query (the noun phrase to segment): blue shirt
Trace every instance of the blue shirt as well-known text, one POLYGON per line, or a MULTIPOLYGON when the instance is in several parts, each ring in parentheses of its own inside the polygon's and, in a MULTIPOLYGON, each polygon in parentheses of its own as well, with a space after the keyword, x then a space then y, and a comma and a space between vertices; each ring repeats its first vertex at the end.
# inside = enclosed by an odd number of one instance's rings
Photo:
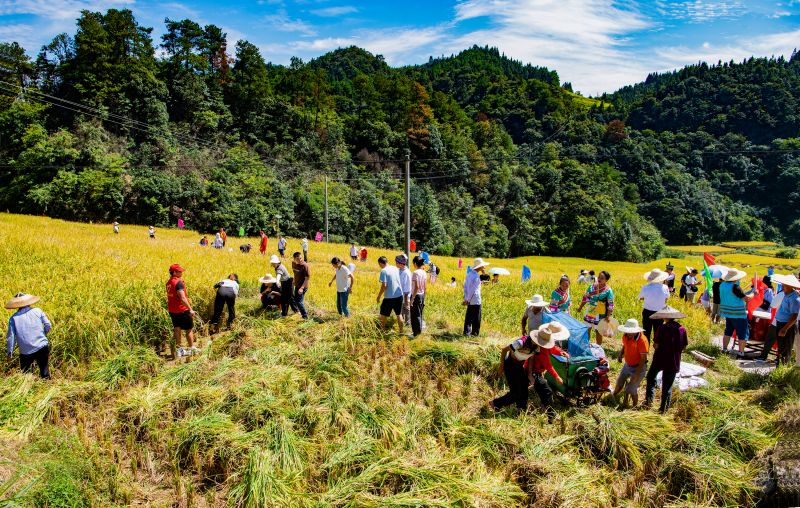
POLYGON ((384 293, 384 298, 398 298, 403 296, 400 279, 399 271, 397 267, 388 265, 380 271, 379 280, 382 283, 386 284, 386 289, 384 293))
POLYGON ((28 306, 20 309, 9 318, 7 337, 7 353, 9 356, 13 353, 15 342, 19 346, 20 354, 25 355, 33 354, 49 344, 46 336, 50 331, 52 326, 46 315, 41 309, 28 306))
POLYGON ((792 291, 791 293, 785 294, 782 302, 775 315, 775 321, 782 323, 786 323, 790 321, 791 317, 800 311, 800 296, 796 291, 792 291))
POLYGON ((467 275, 465 280, 463 289, 464 291, 464 300, 468 302, 471 305, 482 305, 481 292, 481 285, 480 276, 477 271, 471 270, 467 275))

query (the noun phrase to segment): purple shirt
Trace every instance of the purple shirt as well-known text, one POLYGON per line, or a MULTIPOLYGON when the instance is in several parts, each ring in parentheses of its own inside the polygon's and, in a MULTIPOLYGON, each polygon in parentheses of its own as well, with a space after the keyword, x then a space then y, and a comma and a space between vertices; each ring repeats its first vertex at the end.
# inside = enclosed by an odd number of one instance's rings
POLYGON ((670 321, 659 327, 653 340, 655 347, 653 358, 652 368, 658 370, 662 370, 667 373, 676 373, 680 371, 681 354, 688 344, 686 329, 676 321, 670 321))

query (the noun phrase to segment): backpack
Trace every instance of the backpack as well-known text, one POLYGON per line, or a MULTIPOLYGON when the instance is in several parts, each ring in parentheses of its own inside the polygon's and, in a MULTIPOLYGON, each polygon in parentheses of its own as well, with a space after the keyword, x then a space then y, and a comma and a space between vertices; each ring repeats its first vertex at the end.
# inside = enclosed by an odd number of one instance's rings
POLYGON ((440 269, 439 267, 435 265, 435 271, 436 275, 439 275, 441 270, 440 269))

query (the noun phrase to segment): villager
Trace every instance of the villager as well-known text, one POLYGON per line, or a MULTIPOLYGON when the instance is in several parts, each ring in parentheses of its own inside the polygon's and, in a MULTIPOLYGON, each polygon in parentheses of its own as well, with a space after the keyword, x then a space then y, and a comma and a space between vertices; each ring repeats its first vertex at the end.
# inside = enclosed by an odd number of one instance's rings
POLYGON ((224 246, 224 242, 220 233, 216 233, 214 241, 212 243, 212 247, 216 249, 222 249, 224 246))
POLYGON ((680 371, 681 355, 688 344, 686 329, 675 320, 685 318, 684 314, 669 306, 652 315, 650 319, 664 319, 663 323, 655 334, 653 341, 654 351, 652 363, 646 375, 646 395, 645 404, 648 408, 654 399, 657 374, 662 373, 660 412, 664 413, 669 409, 671 401, 672 386, 677 375, 680 371))
POLYGON ((522 335, 528 335, 531 331, 539 328, 543 323, 544 309, 548 306, 548 302, 539 294, 535 294, 531 299, 525 301, 526 307, 521 322, 521 327, 522 335))
POLYGON ((411 309, 410 313, 412 332, 415 337, 421 333, 423 327, 426 289, 427 285, 427 277, 423 269, 424 261, 420 256, 415 256, 413 260, 414 267, 416 268, 411 277, 412 288, 411 289, 411 309))
POLYGON ((597 282, 590 285, 587 290, 578 309, 579 314, 586 305, 587 310, 583 320, 595 331, 595 338, 598 345, 602 345, 603 340, 603 336, 598 328, 601 321, 606 321, 608 325, 614 309, 614 293, 608 282, 611 276, 608 271, 601 271, 597 278, 597 282))
POLYGON ((281 235, 278 242, 278 251, 282 259, 285 259, 285 250, 287 242, 285 238, 281 235))
POLYGON ((276 278, 270 274, 268 274, 258 280, 261 284, 259 293, 262 307, 266 309, 272 307, 280 307, 282 297, 277 278, 276 278))
POLYGON ((277 280, 281 293, 281 313, 282 317, 287 317, 289 308, 298 313, 298 308, 295 302, 293 294, 293 277, 288 270, 282 263, 280 258, 273 254, 270 258, 270 263, 275 270, 277 280))
POLYGON ((464 328, 464 335, 478 336, 480 333, 480 328, 482 316, 481 280, 480 276, 485 274, 485 269, 490 263, 486 262, 481 258, 475 258, 473 262, 472 270, 468 273, 463 287, 464 295, 463 305, 466 306, 466 310, 464 328))
POLYGON ((119 234, 120 231, 119 224, 116 220, 113 224, 113 231, 115 234, 119 234))
POLYGON ((170 278, 167 282, 166 289, 168 308, 173 327, 173 332, 174 344, 170 345, 173 358, 184 356, 184 353, 192 354, 195 350, 193 328, 194 324, 193 319, 196 313, 192 308, 188 295, 188 290, 182 277, 185 270, 178 264, 174 264, 169 267, 170 278), (184 350, 181 346, 181 331, 185 332, 188 349, 184 350))
POLYGON ((308 261, 308 254, 309 244, 308 239, 304 237, 301 242, 301 246, 303 254, 303 261, 306 262, 308 261))
POLYGON ((577 283, 579 284, 583 284, 588 283, 588 277, 589 273, 588 270, 583 270, 582 269, 577 279, 577 283))
POLYGON ((302 319, 308 319, 308 315, 304 304, 304 300, 308 292, 310 281, 310 273, 309 266, 298 251, 293 254, 292 266, 294 277, 294 291, 293 295, 295 304, 301 315, 302 319))
POLYGON ((641 288, 638 299, 643 302, 642 321, 643 332, 649 344, 653 335, 663 320, 651 320, 650 316, 656 312, 664 308, 670 295, 668 286, 662 283, 666 281, 669 274, 658 269, 654 269, 644 274, 644 279, 648 282, 641 288))
POLYGON ((408 259, 405 254, 401 254, 395 257, 395 265, 399 272, 401 288, 403 295, 402 317, 405 325, 406 324, 410 323, 411 307, 411 289, 412 284, 411 279, 411 273, 408 267, 408 259))
POLYGON ((720 286, 720 314, 726 321, 723 339, 723 353, 729 353, 728 345, 735 330, 737 336, 739 352, 737 354, 737 358, 744 358, 745 347, 749 337, 749 326, 746 303, 751 299, 752 295, 743 291, 740 286, 740 281, 746 276, 745 272, 735 269, 730 269, 722 278, 720 286))
POLYGON ((347 317, 351 316, 348 305, 349 297, 352 291, 352 287, 354 283, 354 277, 350 271, 338 257, 333 257, 330 262, 335 271, 334 275, 328 284, 329 288, 335 281, 337 294, 336 299, 336 306, 338 314, 347 317))
POLYGON ((212 327, 212 333, 218 333, 220 328, 219 324, 223 310, 227 306, 228 315, 227 320, 227 328, 231 327, 235 318, 235 305, 239 290, 239 282, 238 277, 235 273, 231 273, 227 278, 215 284, 216 292, 214 306, 214 312, 210 323, 212 327))
POLYGON ((376 300, 380 305, 380 319, 382 331, 386 331, 386 322, 393 312, 397 316, 398 330, 401 335, 403 332, 403 323, 402 314, 403 296, 398 267, 388 265, 388 260, 384 255, 378 258, 378 263, 381 269, 379 276, 380 288, 376 300))
POLYGON ((40 378, 50 379, 49 364, 49 357, 50 349, 47 337, 52 328, 52 324, 45 313, 39 308, 31 306, 39 301, 40 297, 24 293, 18 293, 4 305, 6 309, 15 311, 8 321, 6 350, 7 356, 10 360, 16 345, 19 349, 19 362, 22 372, 30 372, 33 362, 38 365, 40 378))
POLYGON ((568 312, 571 306, 570 287, 570 278, 565 274, 561 276, 558 287, 553 290, 551 294, 549 308, 550 312, 568 312))
POLYGON ((778 348, 778 364, 789 364, 791 360, 791 352, 795 341, 797 317, 800 310, 800 296, 797 292, 800 287, 800 280, 793 275, 774 275, 773 280, 782 285, 783 297, 774 317, 774 323, 768 333, 761 356, 761 360, 766 360, 774 342, 777 340, 778 348))
POLYGON ((150 239, 155 239, 155 229, 153 226, 149 226, 148 230, 148 234, 150 239))
MULTIPOLYGON (((649 346, 644 334, 645 329, 641 327, 636 319, 628 319, 625 324, 618 327, 618 331, 623 332, 622 343, 622 348, 618 357, 618 361, 623 362, 623 367, 618 377, 613 394, 615 398, 624 388, 625 392, 623 405, 627 406, 630 395, 633 408, 638 404, 638 390, 647 368, 649 346)), ((660 286, 666 287, 659 283, 660 286)))
POLYGON ((259 252, 263 255, 265 255, 267 250, 268 244, 268 238, 266 234, 262 229, 260 232, 260 237, 259 252))

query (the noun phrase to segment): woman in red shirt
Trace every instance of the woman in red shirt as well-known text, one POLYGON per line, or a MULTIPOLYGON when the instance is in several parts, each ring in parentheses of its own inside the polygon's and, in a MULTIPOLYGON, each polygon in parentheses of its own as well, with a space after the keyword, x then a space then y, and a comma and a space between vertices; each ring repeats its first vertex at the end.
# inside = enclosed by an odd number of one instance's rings
POLYGON ((564 384, 551 362, 551 354, 568 357, 567 353, 555 345, 556 340, 562 340, 569 337, 569 332, 564 326, 557 322, 549 322, 541 326, 536 330, 531 332, 531 337, 537 347, 535 354, 528 361, 526 367, 527 374, 541 402, 544 406, 548 419, 551 424, 556 415, 555 411, 552 406, 553 391, 544 376, 545 372, 549 373, 558 384, 564 384))

